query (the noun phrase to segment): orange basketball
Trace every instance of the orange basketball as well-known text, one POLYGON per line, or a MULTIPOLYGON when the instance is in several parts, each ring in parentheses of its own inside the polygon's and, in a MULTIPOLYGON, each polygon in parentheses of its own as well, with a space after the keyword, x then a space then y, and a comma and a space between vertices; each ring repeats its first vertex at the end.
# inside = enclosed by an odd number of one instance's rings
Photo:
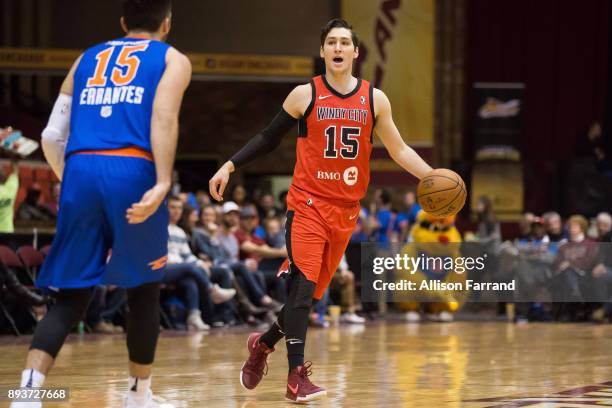
POLYGON ((417 201, 424 211, 436 217, 444 217, 457 214, 463 207, 465 203, 467 195, 467 190, 463 181, 458 174, 448 169, 443 168, 439 168, 433 170, 425 175, 420 181, 417 188, 417 201))

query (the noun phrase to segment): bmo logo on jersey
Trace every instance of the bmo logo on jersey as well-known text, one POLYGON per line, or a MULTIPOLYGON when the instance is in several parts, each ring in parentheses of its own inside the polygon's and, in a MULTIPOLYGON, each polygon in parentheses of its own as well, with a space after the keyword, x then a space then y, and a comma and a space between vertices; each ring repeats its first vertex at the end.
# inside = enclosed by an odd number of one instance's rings
POLYGON ((319 170, 317 172, 317 179, 320 180, 333 180, 337 181, 341 180, 341 177, 340 172, 331 172, 319 170))
POLYGON ((358 169, 355 165, 346 169, 345 170, 343 174, 343 179, 346 184, 350 186, 352 186, 356 184, 358 179, 358 169))
POLYGON ((355 165, 346 169, 345 170, 342 175, 338 172, 333 172, 318 170, 316 177, 319 180, 327 180, 338 181, 343 180, 347 185, 352 186, 356 184, 358 179, 358 169, 355 165))

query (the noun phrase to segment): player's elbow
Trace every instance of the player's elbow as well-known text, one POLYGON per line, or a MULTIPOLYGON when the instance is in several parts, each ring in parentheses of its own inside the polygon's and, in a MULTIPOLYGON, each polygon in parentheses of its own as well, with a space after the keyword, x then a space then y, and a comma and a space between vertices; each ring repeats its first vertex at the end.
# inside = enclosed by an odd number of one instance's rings
POLYGON ((42 131, 41 136, 41 141, 44 147, 44 144, 48 144, 54 142, 58 139, 60 138, 60 136, 59 132, 55 129, 51 127, 48 126, 42 131))
POLYGON ((54 152, 58 149, 62 149, 65 145, 65 141, 60 132, 56 129, 52 127, 46 127, 43 131, 41 135, 41 143, 43 151, 46 155, 50 152, 54 152))

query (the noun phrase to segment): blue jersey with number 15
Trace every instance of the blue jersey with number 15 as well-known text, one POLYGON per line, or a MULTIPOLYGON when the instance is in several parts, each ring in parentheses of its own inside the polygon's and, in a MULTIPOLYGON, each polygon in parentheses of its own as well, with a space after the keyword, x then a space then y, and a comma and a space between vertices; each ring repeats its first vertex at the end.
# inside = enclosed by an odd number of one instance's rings
POLYGON ((111 150, 132 147, 136 147, 151 153, 150 127, 155 91, 166 67, 165 58, 169 45, 156 40, 132 38, 122 38, 97 45, 85 51, 74 73, 74 87, 69 138, 66 149, 66 156, 78 151, 91 150, 111 150))

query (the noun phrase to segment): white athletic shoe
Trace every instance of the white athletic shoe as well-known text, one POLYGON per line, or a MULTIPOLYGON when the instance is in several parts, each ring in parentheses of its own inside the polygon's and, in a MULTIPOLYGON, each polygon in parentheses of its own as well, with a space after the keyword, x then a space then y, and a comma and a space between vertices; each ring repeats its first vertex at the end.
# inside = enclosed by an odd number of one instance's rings
POLYGON ((187 319, 188 330, 199 331, 205 331, 210 329, 210 326, 203 322, 201 318, 201 314, 200 310, 191 311, 187 319))
POLYGON ((227 289, 219 287, 219 285, 215 284, 209 289, 209 293, 214 304, 218 304, 223 303, 228 301, 234 297, 236 293, 236 289, 227 289))
POLYGON ((366 319, 354 313, 345 313, 340 316, 340 320, 342 323, 359 324, 365 324, 366 320, 366 319))
POLYGON ((410 311, 405 314, 405 320, 410 323, 415 323, 420 322, 421 318, 421 314, 415 311, 410 311))
POLYGON ((166 402, 163 398, 153 395, 152 391, 148 389, 147 397, 145 402, 138 401, 133 397, 133 393, 129 391, 124 398, 123 408, 176 408, 175 405, 166 402))

